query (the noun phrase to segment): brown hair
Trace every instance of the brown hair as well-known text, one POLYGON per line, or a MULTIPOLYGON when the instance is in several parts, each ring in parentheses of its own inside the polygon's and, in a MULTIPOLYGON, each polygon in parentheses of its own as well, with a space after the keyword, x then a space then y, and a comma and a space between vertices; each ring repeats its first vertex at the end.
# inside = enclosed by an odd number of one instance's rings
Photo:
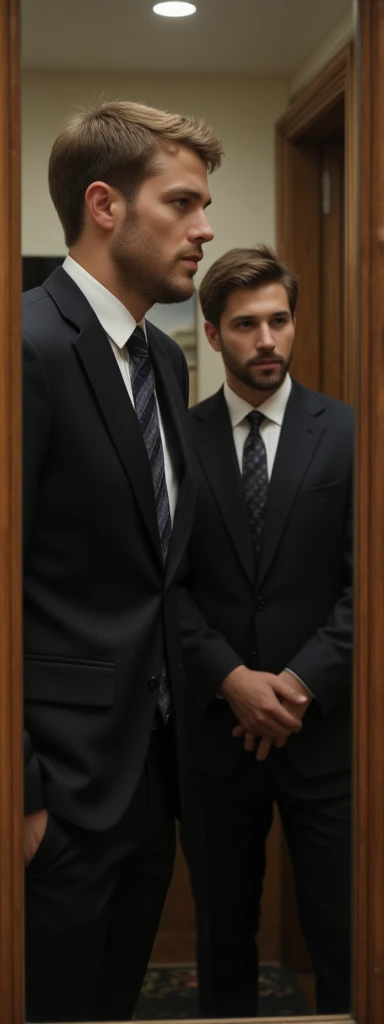
POLYGON ((261 244, 253 248, 235 248, 228 251, 211 266, 204 278, 199 289, 199 297, 205 319, 218 327, 229 295, 235 290, 256 288, 271 283, 281 283, 286 290, 288 298, 291 315, 294 316, 298 297, 298 278, 282 263, 278 261, 274 252, 270 247, 261 244))
POLYGON ((194 150, 201 158, 210 172, 220 166, 223 153, 220 142, 209 125, 202 119, 198 120, 131 102, 119 100, 104 103, 97 109, 83 111, 69 118, 53 145, 49 163, 49 185, 51 197, 63 227, 67 246, 74 245, 83 228, 85 191, 93 181, 101 180, 122 192, 128 198, 133 200, 141 183, 150 173, 153 156, 159 148, 181 144, 194 150))

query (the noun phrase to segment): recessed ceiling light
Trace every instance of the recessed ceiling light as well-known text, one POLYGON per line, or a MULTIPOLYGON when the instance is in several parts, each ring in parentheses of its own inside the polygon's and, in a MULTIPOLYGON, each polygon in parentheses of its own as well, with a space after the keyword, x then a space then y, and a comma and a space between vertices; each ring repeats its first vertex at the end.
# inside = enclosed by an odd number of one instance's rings
POLYGON ((166 0, 166 2, 161 2, 154 5, 153 10, 156 14, 168 17, 183 17, 191 15, 196 12, 196 7, 193 3, 185 2, 181 2, 181 0, 166 0))

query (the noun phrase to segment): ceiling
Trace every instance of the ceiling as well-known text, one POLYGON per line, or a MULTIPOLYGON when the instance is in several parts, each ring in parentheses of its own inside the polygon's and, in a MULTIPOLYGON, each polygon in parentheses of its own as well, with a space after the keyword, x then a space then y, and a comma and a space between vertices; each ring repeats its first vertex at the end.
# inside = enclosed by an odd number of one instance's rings
POLYGON ((351 9, 351 0, 194 0, 198 12, 190 18, 173 19, 156 16, 152 13, 153 0, 22 0, 22 57, 24 67, 46 69, 87 71, 98 70, 165 73, 292 74, 333 25, 351 9))

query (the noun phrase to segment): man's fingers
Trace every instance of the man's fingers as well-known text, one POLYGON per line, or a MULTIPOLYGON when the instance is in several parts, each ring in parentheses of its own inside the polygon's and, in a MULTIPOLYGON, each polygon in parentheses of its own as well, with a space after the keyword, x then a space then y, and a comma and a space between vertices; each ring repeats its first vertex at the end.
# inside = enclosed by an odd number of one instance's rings
POLYGON ((236 737, 237 738, 242 737, 246 732, 246 731, 245 727, 240 724, 239 723, 232 731, 232 736, 236 737))
POLYGON ((274 692, 283 698, 296 705, 305 705, 308 703, 308 699, 304 694, 300 694, 291 686, 278 676, 276 676, 271 684, 274 692))
POLYGON ((255 744, 257 737, 251 733, 246 731, 244 741, 244 749, 249 752, 253 752, 255 744))
POLYGON ((263 715, 261 720, 257 720, 253 723, 249 722, 247 727, 240 724, 235 727, 232 731, 233 738, 242 738, 247 732, 257 738, 261 736, 272 740, 279 739, 285 742, 290 734, 301 730, 301 721, 294 716, 285 711, 280 704, 278 710, 273 714, 263 715))
POLYGON ((274 711, 274 717, 279 727, 279 735, 281 735, 281 728, 289 732, 293 731, 298 733, 302 727, 301 720, 287 710, 283 705, 279 704, 277 708, 274 711))
MULTIPOLYGON (((260 740, 256 754, 256 758, 258 761, 262 761, 266 759, 270 752, 272 745, 272 740, 265 737, 260 740)), ((277 745, 278 740, 275 744, 277 745)))

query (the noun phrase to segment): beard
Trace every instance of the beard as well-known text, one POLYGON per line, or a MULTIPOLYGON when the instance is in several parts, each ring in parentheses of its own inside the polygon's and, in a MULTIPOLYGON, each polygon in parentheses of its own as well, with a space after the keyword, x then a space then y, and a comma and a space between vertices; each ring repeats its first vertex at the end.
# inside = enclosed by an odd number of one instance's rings
MULTIPOLYGON (((245 365, 240 364, 228 351, 220 337, 222 358, 226 367, 236 379, 240 381, 248 387, 258 391, 263 391, 267 392, 277 390, 283 382, 289 369, 293 356, 293 343, 289 353, 286 357, 274 355, 272 358, 276 361, 276 365, 265 370, 262 365, 262 357, 251 360, 245 365)), ((267 359, 266 354, 263 358, 267 359)))
POLYGON ((194 291, 194 270, 185 268, 183 278, 177 276, 177 261, 189 254, 185 251, 177 254, 168 269, 165 265, 164 254, 151 235, 142 228, 134 211, 130 211, 121 231, 114 239, 111 246, 111 258, 123 284, 136 292, 146 300, 149 309, 154 303, 173 303, 182 302, 191 297, 194 291))

